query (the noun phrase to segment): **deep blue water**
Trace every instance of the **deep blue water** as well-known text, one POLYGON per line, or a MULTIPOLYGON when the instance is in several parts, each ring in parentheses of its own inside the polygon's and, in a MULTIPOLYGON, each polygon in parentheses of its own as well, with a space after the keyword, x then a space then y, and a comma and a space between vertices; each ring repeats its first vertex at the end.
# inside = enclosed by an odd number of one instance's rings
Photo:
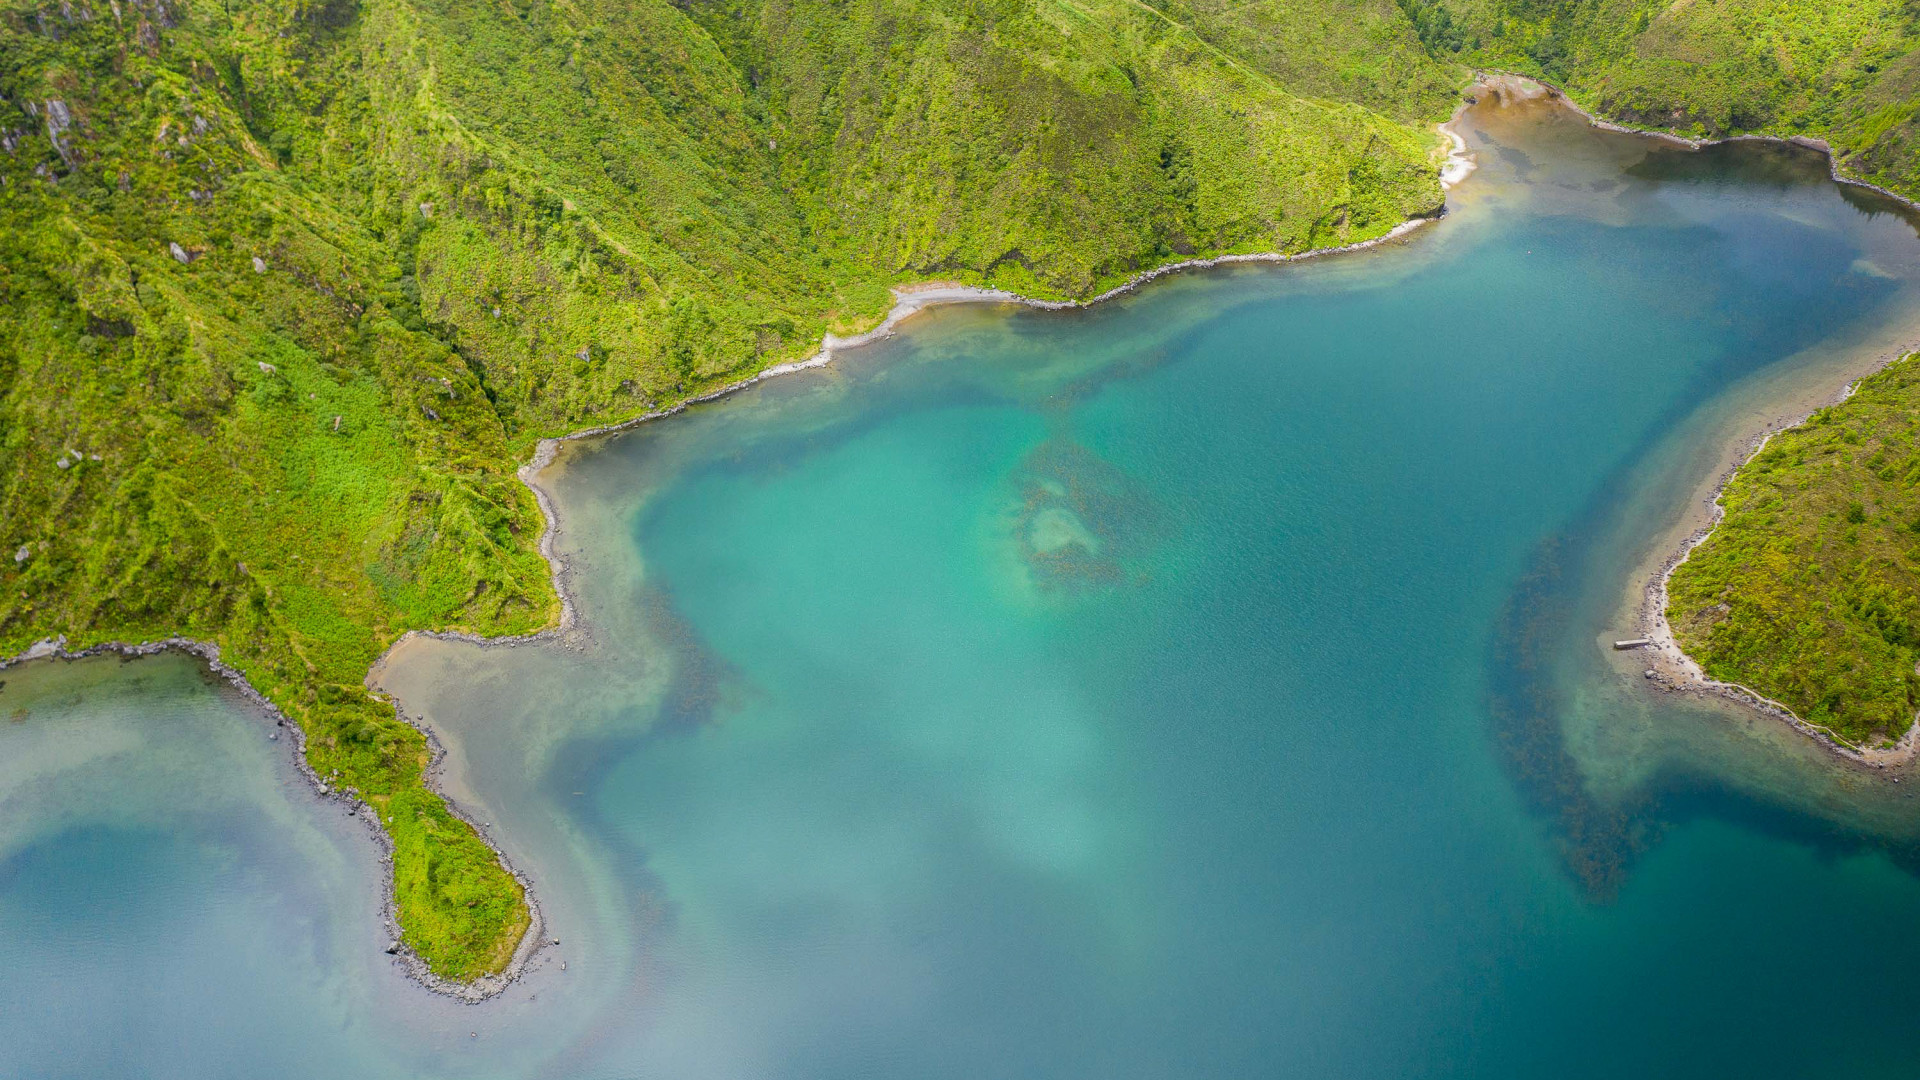
POLYGON ((1906 219, 1829 183, 1812 155, 1751 145, 1693 154, 1597 132, 1540 106, 1477 110, 1464 125, 1481 164, 1442 223, 1365 255, 1175 277, 1086 313, 955 307, 922 315, 896 338, 660 424, 571 449, 553 473, 585 623, 568 643, 499 651, 424 641, 397 655, 382 683, 447 737, 450 786, 535 876, 557 946, 501 1000, 465 1009, 413 989, 380 954, 372 845, 305 795, 264 725, 180 659, 14 669, 0 695, 0 989, 0 1075, 681 1077, 685 1078, 1907 1076, 1919 1023, 1906 998, 1920 948, 1904 930, 1920 907, 1913 804, 1893 785, 1830 761, 1777 724, 1656 694, 1602 643, 1631 629, 1630 595, 1741 435, 1828 395, 1909 332, 1920 244, 1906 219))

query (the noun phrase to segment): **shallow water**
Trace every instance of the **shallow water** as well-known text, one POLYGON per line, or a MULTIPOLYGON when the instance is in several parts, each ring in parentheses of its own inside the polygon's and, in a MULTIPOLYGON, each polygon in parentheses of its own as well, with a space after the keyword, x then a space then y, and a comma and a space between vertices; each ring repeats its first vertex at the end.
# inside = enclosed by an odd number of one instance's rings
POLYGON ((909 1077, 1906 1075, 1918 1019, 1904 1000, 1920 950, 1902 930, 1920 906, 1920 811, 1887 779, 1837 764, 1782 727, 1713 705, 1658 696, 1603 642, 1626 633, 1644 569, 1699 517, 1707 484, 1742 435, 1821 400, 1914 332, 1920 239, 1885 203, 1831 185, 1817 156, 1753 144, 1692 153, 1592 130, 1539 103, 1475 109, 1462 126, 1481 163, 1444 222, 1365 255, 1175 277, 1086 313, 940 308, 888 341, 627 435, 569 446, 552 472, 584 623, 567 641, 505 650, 417 640, 392 657, 381 683, 444 735, 448 785, 536 879, 555 946, 501 999, 465 1008, 412 988, 378 951, 379 867, 357 824, 308 797, 270 728, 183 658, 27 666, 0 678, 0 1076, 909 1077))

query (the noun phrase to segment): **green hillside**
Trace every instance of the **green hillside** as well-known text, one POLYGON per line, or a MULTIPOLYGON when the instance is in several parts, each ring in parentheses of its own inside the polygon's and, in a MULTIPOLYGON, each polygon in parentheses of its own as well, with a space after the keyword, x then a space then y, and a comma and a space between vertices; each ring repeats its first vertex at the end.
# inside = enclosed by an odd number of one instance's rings
POLYGON ((513 472, 539 438, 641 414, 812 351, 822 334, 872 325, 903 281, 951 279, 1070 299, 1187 255, 1309 248, 1364 239, 1440 206, 1432 122, 1445 116, 1465 69, 1425 52, 1398 10, 1376 2, 1281 5, 1149 5, 1131 0, 668 2, 380 0, 0 0, 0 292, 11 315, 0 330, 0 656, 59 633, 73 646, 184 635, 206 640, 307 730, 310 763, 377 809, 395 843, 396 903, 405 939, 440 976, 462 981, 503 967, 528 923, 519 888, 476 835, 423 786, 424 738, 363 689, 369 664, 412 627, 520 634, 553 624, 558 605, 536 547, 543 520, 513 472))

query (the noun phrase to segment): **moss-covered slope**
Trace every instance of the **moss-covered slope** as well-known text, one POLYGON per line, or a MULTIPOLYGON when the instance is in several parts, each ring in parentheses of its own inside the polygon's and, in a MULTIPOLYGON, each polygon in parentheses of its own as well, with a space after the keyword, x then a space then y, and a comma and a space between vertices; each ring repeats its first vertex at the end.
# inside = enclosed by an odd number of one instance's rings
POLYGON ((396 906, 406 940, 440 976, 463 981, 502 967, 529 922, 519 888, 477 836, 423 785, 424 738, 363 689, 369 663, 408 628, 519 634, 551 624, 558 608, 535 543, 543 523, 513 471, 539 437, 633 416, 810 351, 823 332, 872 323, 897 282, 938 277, 1077 298, 1186 254, 1303 248, 1363 239, 1439 206, 1430 122, 1446 112, 1457 69, 1422 52, 1409 25, 1378 3, 1308 5, 1330 26, 1361 13, 1334 48, 1259 45, 1278 8, 1152 7, 1131 0, 779 0, 758 5, 654 0, 61 0, 0 3, 0 505, 0 656, 60 633, 74 646, 185 635, 206 640, 306 729, 312 766, 371 803, 395 841, 396 906))

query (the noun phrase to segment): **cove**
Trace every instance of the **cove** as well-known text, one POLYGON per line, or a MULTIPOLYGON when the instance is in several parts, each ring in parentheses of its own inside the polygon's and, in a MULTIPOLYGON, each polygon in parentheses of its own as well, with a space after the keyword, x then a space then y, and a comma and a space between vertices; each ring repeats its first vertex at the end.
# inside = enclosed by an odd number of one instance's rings
POLYGON ((1839 762, 1782 726, 1711 701, 1655 693, 1605 642, 1629 628, 1646 574, 1691 529, 1745 435, 1805 411, 1920 333, 1920 237, 1897 205, 1832 183, 1818 154, 1763 143, 1687 151, 1592 128, 1545 101, 1485 102, 1458 124, 1479 164, 1441 222, 1378 249, 1292 265, 1179 274, 1085 312, 970 306, 929 310, 889 339, 662 422, 567 446, 546 473, 580 621, 563 639, 507 648, 414 638, 376 672, 381 686, 447 745, 443 783, 534 879, 553 946, 501 998, 470 1008, 419 991, 380 952, 377 852, 355 823, 309 797, 270 726, 183 657, 27 665, 0 678, 0 1076, 929 1077, 1906 1076, 1917 1021, 1904 999, 1920 950, 1903 930, 1920 903, 1920 810, 1890 778, 1839 762))

